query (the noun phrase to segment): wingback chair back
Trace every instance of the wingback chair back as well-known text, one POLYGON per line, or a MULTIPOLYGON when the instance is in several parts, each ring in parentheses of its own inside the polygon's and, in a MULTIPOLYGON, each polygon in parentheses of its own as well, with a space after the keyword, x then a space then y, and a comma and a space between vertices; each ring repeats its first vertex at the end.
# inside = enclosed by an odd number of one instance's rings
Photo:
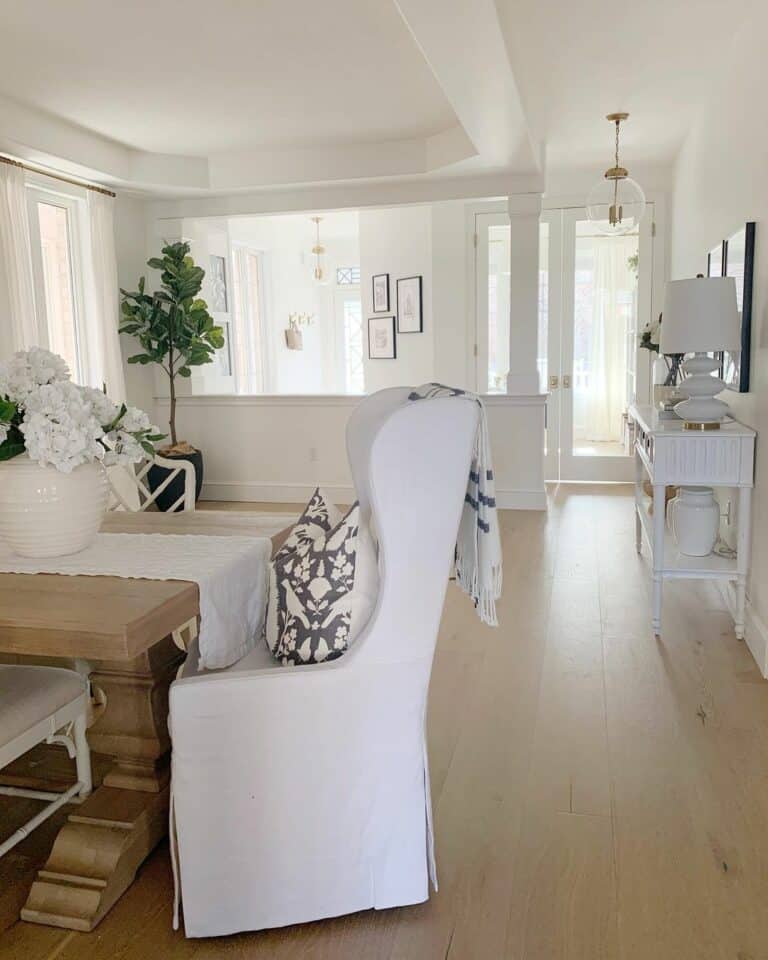
POLYGON ((469 466, 478 420, 477 404, 461 397, 406 401, 411 388, 395 388, 375 393, 358 405, 347 426, 347 449, 355 488, 361 507, 361 521, 368 521, 379 542, 380 599, 366 631, 357 641, 358 656, 382 662, 432 658, 468 480, 469 466))
POLYGON ((425 725, 429 675, 468 476, 478 414, 477 405, 461 397, 407 402, 408 389, 384 391, 363 401, 349 422, 347 437, 350 463, 362 510, 378 539, 380 585, 377 604, 366 628, 345 655, 330 662, 291 668, 275 665, 188 677, 171 685, 170 722, 172 733, 172 811, 178 843, 177 863, 186 936, 212 936, 310 921, 366 909, 408 905, 428 899, 430 875, 435 880, 425 725))

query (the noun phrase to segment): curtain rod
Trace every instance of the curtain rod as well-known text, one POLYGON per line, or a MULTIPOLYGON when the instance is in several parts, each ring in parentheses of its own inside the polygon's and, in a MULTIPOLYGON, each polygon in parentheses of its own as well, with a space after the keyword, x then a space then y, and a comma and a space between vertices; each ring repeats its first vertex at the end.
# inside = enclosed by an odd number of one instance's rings
POLYGON ((2 155, 0 155, 0 161, 12 165, 17 166, 28 171, 40 174, 56 180, 77 186, 114 198, 117 197, 115 193, 103 187, 86 183, 80 181, 60 174, 52 173, 38 167, 29 165, 2 155))

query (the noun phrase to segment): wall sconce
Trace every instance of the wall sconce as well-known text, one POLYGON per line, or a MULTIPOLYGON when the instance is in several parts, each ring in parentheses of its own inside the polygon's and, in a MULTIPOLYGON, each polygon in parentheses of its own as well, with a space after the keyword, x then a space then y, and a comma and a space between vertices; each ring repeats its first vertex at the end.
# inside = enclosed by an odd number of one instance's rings
POLYGON ((290 313, 288 320, 288 327, 284 330, 285 335, 286 345, 289 350, 303 350, 303 335, 301 327, 308 327, 314 325, 316 321, 316 314, 304 313, 290 313))

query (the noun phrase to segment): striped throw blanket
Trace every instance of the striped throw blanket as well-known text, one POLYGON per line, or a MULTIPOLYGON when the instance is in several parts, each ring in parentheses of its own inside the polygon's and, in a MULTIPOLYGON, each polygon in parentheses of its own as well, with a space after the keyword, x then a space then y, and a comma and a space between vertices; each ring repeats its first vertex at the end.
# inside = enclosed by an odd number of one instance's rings
POLYGON ((478 404, 480 416, 456 547, 456 569, 458 581, 462 588, 473 600, 481 620, 488 625, 497 626, 495 602, 500 597, 502 586, 502 558, 491 453, 485 408, 479 396, 469 392, 430 382, 415 389, 408 396, 411 401, 435 398, 461 396, 478 404))

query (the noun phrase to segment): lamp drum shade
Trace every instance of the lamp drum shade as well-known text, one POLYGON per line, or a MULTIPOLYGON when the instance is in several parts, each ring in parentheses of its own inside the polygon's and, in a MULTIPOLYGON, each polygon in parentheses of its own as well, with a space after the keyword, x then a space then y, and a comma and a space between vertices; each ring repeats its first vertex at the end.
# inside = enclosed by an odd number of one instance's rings
POLYGON ((701 277, 667 282, 666 286, 661 330, 660 353, 667 354, 705 353, 723 350, 735 351, 740 348, 740 318, 737 306, 735 281, 733 277, 701 277))

